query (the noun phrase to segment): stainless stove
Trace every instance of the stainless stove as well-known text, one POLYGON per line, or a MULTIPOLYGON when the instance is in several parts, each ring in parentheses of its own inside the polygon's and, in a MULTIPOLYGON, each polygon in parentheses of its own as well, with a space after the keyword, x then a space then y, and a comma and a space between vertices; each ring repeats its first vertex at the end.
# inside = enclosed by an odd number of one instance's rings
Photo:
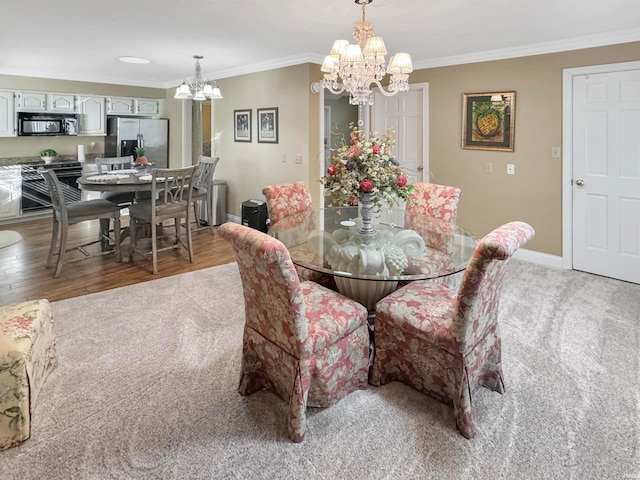
POLYGON ((22 191, 22 196, 21 205, 22 213, 32 212, 47 209, 52 207, 50 195, 44 179, 38 171, 38 168, 53 169, 58 177, 64 193, 66 203, 68 203, 81 200, 82 196, 76 180, 82 175, 82 166, 81 162, 66 161, 57 163, 45 164, 21 164, 22 191))

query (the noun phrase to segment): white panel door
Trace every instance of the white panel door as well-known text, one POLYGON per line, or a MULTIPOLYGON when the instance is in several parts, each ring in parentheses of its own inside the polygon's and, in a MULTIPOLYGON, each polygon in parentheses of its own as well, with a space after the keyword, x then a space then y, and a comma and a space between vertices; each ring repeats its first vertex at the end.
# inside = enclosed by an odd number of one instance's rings
POLYGON ((633 282, 640 283, 640 69, 619 72, 574 76, 573 83, 573 170, 572 176, 573 212, 573 268, 579 270, 633 282))
POLYGON ((371 129, 382 135, 387 128, 393 127, 397 136, 397 141, 394 154, 405 172, 410 183, 428 181, 428 175, 423 175, 424 172, 428 172, 428 145, 426 131, 427 120, 424 116, 426 98, 424 86, 415 86, 407 92, 403 92, 391 97, 387 97, 377 91, 374 92, 374 99, 371 129))

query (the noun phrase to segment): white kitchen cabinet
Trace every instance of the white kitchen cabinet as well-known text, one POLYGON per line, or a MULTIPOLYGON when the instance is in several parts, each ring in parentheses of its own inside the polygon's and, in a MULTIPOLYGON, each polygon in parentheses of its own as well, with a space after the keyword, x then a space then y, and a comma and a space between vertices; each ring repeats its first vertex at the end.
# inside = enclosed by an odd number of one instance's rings
POLYGON ((76 99, 75 95, 71 94, 62 94, 52 93, 48 95, 48 106, 47 110, 52 112, 67 113, 76 113, 76 99))
POLYGON ((106 124, 105 101, 105 97, 91 96, 78 96, 79 110, 79 126, 78 131, 79 135, 106 135, 106 124))
POLYGON ((0 168, 0 218, 7 218, 18 217, 20 214, 21 190, 21 174, 19 165, 14 167, 4 167, 0 168))
POLYGON ((15 100, 13 91, 4 91, 0 90, 0 137, 12 137, 17 135, 16 128, 16 121, 15 100))
POLYGON ((122 114, 126 115, 130 115, 134 114, 135 110, 134 103, 134 98, 120 97, 107 97, 107 114, 114 115, 122 114))
POLYGON ((47 93, 43 92, 16 92, 16 108, 18 111, 41 112, 45 112, 48 106, 47 101, 47 93))
POLYGON ((156 99, 134 98, 128 97, 107 97, 107 115, 131 115, 154 116, 159 115, 160 105, 160 101, 156 99))
POLYGON ((135 113, 139 115, 158 115, 160 107, 160 101, 156 99, 146 99, 138 98, 134 99, 135 113))

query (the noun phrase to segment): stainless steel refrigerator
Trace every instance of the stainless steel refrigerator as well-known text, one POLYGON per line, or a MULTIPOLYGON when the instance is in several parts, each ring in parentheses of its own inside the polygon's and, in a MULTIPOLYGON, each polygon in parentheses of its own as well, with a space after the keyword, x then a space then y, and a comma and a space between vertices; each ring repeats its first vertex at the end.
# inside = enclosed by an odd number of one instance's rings
POLYGON ((144 147, 146 156, 157 168, 168 168, 168 119, 154 119, 123 117, 108 117, 107 128, 107 136, 105 140, 105 157, 118 157, 132 155, 136 158, 135 147, 144 147))

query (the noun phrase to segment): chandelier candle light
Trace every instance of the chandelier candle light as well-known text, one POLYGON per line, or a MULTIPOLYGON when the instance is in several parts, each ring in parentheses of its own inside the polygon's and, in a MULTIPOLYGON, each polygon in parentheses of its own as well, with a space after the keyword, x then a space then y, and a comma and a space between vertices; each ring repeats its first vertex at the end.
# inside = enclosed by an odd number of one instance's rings
POLYGON ((336 40, 333 45, 330 54, 326 56, 321 69, 325 74, 321 85, 335 95, 346 91, 350 93, 350 104, 355 105, 373 105, 373 99, 371 85, 377 86, 382 94, 390 96, 409 89, 408 78, 413 69, 411 58, 408 53, 398 53, 392 56, 385 70, 385 57, 387 51, 382 37, 374 36, 372 23, 367 21, 365 17, 365 6, 373 0, 355 0, 355 3, 362 6, 362 20, 355 23, 353 37, 357 40, 357 44, 351 44, 346 40, 336 40), (388 90, 384 89, 380 82, 387 73, 391 75, 388 90))
POLYGON ((192 81, 188 82, 185 80, 176 90, 175 99, 191 99, 195 101, 204 101, 208 99, 222 99, 221 91, 213 81, 214 85, 211 85, 207 80, 203 80, 201 70, 200 61, 203 57, 199 55, 194 55, 193 58, 196 59, 195 72, 195 76, 192 81))

